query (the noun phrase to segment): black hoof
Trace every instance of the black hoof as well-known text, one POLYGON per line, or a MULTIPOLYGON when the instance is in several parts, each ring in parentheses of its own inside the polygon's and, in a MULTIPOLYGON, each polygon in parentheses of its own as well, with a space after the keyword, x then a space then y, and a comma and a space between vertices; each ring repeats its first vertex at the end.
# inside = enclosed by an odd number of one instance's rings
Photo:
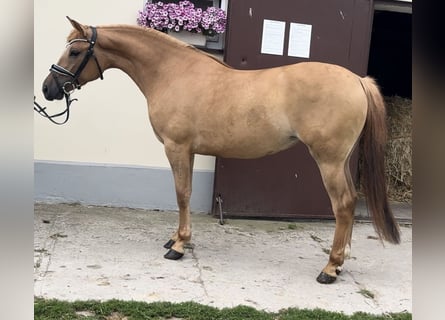
POLYGON ((171 239, 166 243, 165 243, 163 247, 167 249, 172 249, 170 248, 174 245, 175 241, 171 239))
POLYGON ((336 279, 336 277, 332 276, 329 275, 323 272, 321 272, 317 278, 316 280, 320 283, 323 284, 329 284, 333 283, 336 279))
POLYGON ((183 257, 185 255, 182 253, 178 252, 173 249, 170 249, 164 256, 164 258, 171 260, 177 260, 183 257))

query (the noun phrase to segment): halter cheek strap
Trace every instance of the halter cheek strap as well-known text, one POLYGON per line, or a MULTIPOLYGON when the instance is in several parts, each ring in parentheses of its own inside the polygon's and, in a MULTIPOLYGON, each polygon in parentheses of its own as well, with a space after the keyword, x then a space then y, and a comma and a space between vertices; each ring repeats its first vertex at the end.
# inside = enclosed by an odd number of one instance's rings
POLYGON ((64 83, 62 88, 66 94, 72 93, 76 89, 80 89, 81 87, 78 81, 79 76, 84 69, 91 57, 93 57, 95 62, 98 69, 101 80, 103 80, 103 72, 98 61, 96 56, 94 54, 94 46, 96 42, 97 36, 97 31, 95 27, 91 26, 92 35, 90 40, 84 39, 75 39, 69 42, 67 45, 71 45, 72 43, 81 41, 89 43, 89 47, 81 63, 75 73, 74 73, 56 64, 53 64, 50 69, 50 72, 53 72, 71 77, 71 82, 64 83), (69 84, 72 88, 67 89, 69 84))

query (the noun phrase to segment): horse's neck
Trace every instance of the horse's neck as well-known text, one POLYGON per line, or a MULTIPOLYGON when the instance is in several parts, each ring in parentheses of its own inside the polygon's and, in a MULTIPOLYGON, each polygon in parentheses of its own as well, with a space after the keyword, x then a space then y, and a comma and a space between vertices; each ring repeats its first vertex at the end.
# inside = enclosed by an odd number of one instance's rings
POLYGON ((174 67, 177 72, 181 67, 181 61, 184 61, 184 55, 194 54, 192 50, 182 43, 168 37, 163 34, 153 30, 148 30, 140 28, 120 26, 121 27, 113 27, 103 28, 102 32, 103 36, 101 45, 106 51, 106 57, 105 68, 116 68, 120 69, 129 75, 142 91, 146 97, 153 91, 155 86, 161 83, 165 84, 169 75, 174 76, 174 72, 164 72, 164 70, 174 67))

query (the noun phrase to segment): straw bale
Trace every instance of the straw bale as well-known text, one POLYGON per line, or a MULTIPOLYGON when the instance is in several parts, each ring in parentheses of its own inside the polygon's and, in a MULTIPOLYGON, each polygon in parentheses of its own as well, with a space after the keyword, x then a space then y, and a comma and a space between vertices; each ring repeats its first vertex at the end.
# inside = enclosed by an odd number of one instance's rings
MULTIPOLYGON (((387 193, 390 200, 404 202, 411 202, 412 198, 412 100, 396 96, 384 97, 387 111, 387 116, 388 138, 386 147, 385 162, 385 171, 387 179, 387 193)), ((362 167, 362 156, 360 153, 359 162, 359 167, 362 167)), ((363 191, 359 186, 359 195, 363 196, 363 191)))
POLYGON ((388 133, 388 139, 386 148, 385 167, 387 178, 387 185, 388 195, 392 200, 408 202, 412 201, 412 100, 396 96, 385 97, 387 113, 388 133))

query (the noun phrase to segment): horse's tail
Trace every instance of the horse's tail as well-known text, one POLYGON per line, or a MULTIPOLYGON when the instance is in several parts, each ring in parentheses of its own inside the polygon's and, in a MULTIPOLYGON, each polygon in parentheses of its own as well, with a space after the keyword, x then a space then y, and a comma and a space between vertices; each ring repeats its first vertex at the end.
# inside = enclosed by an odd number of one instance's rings
POLYGON ((374 227, 380 238, 392 243, 396 244, 400 243, 400 233, 398 225, 389 206, 386 190, 386 182, 384 161, 386 140, 387 138, 386 113, 384 101, 379 89, 374 80, 368 76, 360 79, 362 85, 367 97, 368 103, 367 116, 363 132, 361 145, 363 154, 363 166, 362 170, 364 189, 367 199, 368 205, 373 221, 374 227))

